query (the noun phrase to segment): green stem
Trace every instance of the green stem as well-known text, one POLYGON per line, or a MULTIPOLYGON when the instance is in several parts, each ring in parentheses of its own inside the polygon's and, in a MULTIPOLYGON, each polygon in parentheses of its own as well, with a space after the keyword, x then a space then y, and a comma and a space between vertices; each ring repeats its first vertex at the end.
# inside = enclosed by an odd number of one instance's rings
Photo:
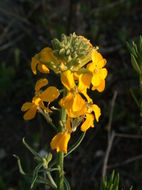
MULTIPOLYGON (((64 153, 60 152, 57 154, 57 164, 59 167, 59 171, 57 177, 57 189, 60 190, 64 190, 64 153)), ((63 125, 60 125, 59 132, 62 132, 64 128, 66 121, 66 111, 63 107, 61 110, 61 121, 63 125)))
POLYGON ((140 94, 142 97, 142 73, 140 76, 140 94))

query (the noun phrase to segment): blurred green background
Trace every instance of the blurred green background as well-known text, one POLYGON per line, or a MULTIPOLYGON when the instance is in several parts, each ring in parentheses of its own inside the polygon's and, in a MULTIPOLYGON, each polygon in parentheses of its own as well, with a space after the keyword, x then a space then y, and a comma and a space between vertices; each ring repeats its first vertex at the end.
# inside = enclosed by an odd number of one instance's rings
MULTIPOLYGON (((111 129, 117 134, 113 142, 108 162, 107 175, 109 176, 114 168, 120 175, 120 184, 124 189, 128 189, 132 183, 135 190, 142 190, 142 122, 140 119, 139 111, 130 93, 130 89, 137 89, 139 86, 138 76, 131 65, 130 56, 126 44, 127 41, 136 40, 142 32, 142 0, 100 0, 96 1, 92 0, 85 1, 81 0, 6 0, 0 2, 0 102, 1 111, 0 116, 0 190, 26 190, 30 188, 30 183, 29 179, 20 175, 16 160, 11 156, 15 154, 19 155, 26 172, 30 173, 34 166, 33 159, 22 143, 22 137, 25 137, 30 144, 38 151, 45 150, 50 150, 49 143, 53 134, 50 126, 47 126, 43 118, 39 115, 33 120, 26 123, 23 119, 23 114, 20 110, 22 105, 25 101, 31 100, 34 92, 34 84, 40 75, 36 76, 33 75, 30 68, 31 57, 41 50, 44 47, 51 45, 51 40, 56 37, 60 37, 62 33, 68 34, 74 32, 79 35, 82 35, 89 39, 94 46, 99 46, 100 51, 107 60, 107 68, 109 72, 106 83, 106 90, 100 94, 95 92, 91 95, 94 100, 102 109, 102 115, 100 121, 95 128, 88 131, 84 140, 80 147, 71 155, 65 160, 65 173, 71 184, 73 190, 98 190, 102 173, 102 169, 105 152, 107 148, 107 137, 108 133, 107 128, 109 120, 112 101, 113 97, 117 93, 111 125, 111 129)), ((36 190, 45 189, 43 185, 35 187, 36 190)), ((72 136, 71 145, 75 140, 78 134, 72 136)), ((50 81, 55 82, 57 80, 51 75, 50 81)))

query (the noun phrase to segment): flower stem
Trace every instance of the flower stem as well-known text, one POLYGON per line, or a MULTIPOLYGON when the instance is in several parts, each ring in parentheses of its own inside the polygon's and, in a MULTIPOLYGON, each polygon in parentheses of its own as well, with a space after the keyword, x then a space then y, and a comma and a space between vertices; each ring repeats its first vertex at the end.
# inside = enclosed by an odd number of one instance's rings
MULTIPOLYGON (((60 190, 64 190, 64 154, 63 152, 59 152, 57 155, 57 164, 59 167, 59 171, 57 177, 57 187, 58 185, 57 189, 60 190)), ((60 125, 59 132, 62 132, 64 128, 66 120, 66 111, 63 107, 61 110, 61 120, 63 125, 60 125)))

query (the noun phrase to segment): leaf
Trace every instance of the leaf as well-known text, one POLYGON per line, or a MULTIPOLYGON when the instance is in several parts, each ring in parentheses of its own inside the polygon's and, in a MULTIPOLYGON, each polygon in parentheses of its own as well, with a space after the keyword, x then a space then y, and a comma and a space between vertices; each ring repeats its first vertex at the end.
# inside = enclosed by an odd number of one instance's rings
POLYGON ((42 165, 42 163, 39 163, 36 167, 33 174, 33 180, 32 178, 31 188, 33 188, 36 181, 38 177, 39 170, 41 169, 42 165))
POLYGON ((49 179, 51 187, 56 188, 57 188, 57 186, 50 173, 51 172, 47 172, 47 175, 49 179))
POLYGON ((21 163, 21 161, 19 157, 17 155, 13 154, 13 155, 17 160, 18 165, 19 169, 19 171, 22 175, 26 175, 26 174, 23 170, 21 163))
POLYGON ((82 133, 81 135, 74 145, 70 148, 68 152, 64 157, 68 156, 70 154, 80 145, 83 140, 85 136, 86 132, 82 133))
POLYGON ((68 181, 65 177, 64 175, 64 182, 66 189, 64 190, 71 190, 71 189, 70 185, 68 181))
POLYGON ((27 148, 36 158, 37 160, 39 157, 40 162, 42 160, 38 153, 25 142, 25 138, 23 138, 23 143, 27 148))
POLYGON ((141 74, 141 71, 139 66, 136 60, 134 55, 132 53, 131 55, 131 61, 134 69, 140 74, 141 74))

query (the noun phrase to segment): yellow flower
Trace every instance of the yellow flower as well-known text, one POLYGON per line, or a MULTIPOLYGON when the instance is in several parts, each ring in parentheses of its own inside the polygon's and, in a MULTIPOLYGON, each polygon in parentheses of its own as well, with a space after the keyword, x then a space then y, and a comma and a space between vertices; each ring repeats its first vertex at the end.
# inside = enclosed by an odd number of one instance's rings
POLYGON ((61 74, 61 81, 64 86, 65 86, 68 91, 68 92, 67 96, 63 97, 60 101, 59 104, 66 109, 69 116, 69 117, 73 118, 78 117, 85 114, 87 110, 87 108, 86 101, 82 98, 81 93, 86 98, 88 102, 92 102, 92 100, 87 94, 87 88, 89 88, 91 82, 91 78, 90 75, 86 74, 81 74, 78 78, 79 82, 78 87, 76 84, 74 79, 74 75, 69 69, 61 74))
POLYGON ((85 131, 91 127, 94 127, 94 118, 93 114, 86 114, 86 118, 85 122, 81 125, 81 131, 85 132, 85 131))
POLYGON ((97 90, 101 92, 102 91, 103 91, 105 87, 105 83, 104 81, 107 75, 107 70, 106 68, 102 68, 104 67, 106 63, 106 59, 104 59, 100 53, 95 50, 94 50, 92 54, 92 61, 94 62, 92 62, 87 65, 87 69, 92 72, 93 75, 92 78, 91 82, 93 86, 92 89, 93 90, 97 89, 97 90))
POLYGON ((95 104, 94 104, 90 106, 86 114, 86 119, 82 125, 81 126, 81 131, 85 132, 87 130, 91 127, 94 127, 94 122, 95 118, 98 123, 99 119, 99 118, 101 114, 101 111, 99 107, 95 104), (94 113, 95 114, 92 113, 93 111, 94 113))
POLYGON ((41 79, 36 82, 35 89, 35 94, 36 94, 33 99, 32 102, 28 102, 24 103, 21 109, 23 112, 27 112, 24 115, 24 119, 26 120, 30 120, 34 118, 36 114, 37 110, 41 109, 46 111, 47 112, 51 112, 51 110, 49 108, 45 107, 44 102, 46 102, 50 103, 55 100, 59 96, 59 92, 57 88, 53 86, 48 87, 47 89, 41 92, 40 93, 41 88, 47 85, 48 84, 48 80, 44 78, 45 79, 41 79))
POLYGON ((24 120, 30 120, 34 118, 36 114, 38 107, 40 107, 42 103, 41 99, 38 97, 34 97, 32 101, 33 102, 28 102, 24 103, 21 109, 21 111, 26 112, 24 115, 24 120))
POLYGON ((52 139, 50 144, 52 149, 54 150, 55 148, 58 153, 59 151, 62 152, 67 153, 67 149, 68 143, 70 139, 70 132, 69 134, 66 130, 65 132, 60 132, 55 135, 52 139))

